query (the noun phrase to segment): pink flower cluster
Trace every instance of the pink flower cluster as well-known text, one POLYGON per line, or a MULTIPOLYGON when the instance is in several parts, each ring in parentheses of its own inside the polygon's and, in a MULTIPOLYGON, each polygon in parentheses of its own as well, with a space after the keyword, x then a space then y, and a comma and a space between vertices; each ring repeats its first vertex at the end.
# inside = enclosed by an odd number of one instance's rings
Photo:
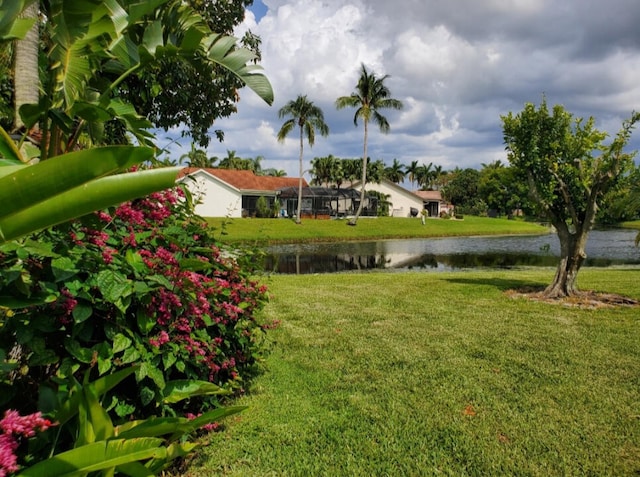
MULTIPOLYGON (((219 423, 215 422, 207 424, 201 427, 201 429, 208 431, 215 431, 219 429, 219 423)), ((199 414, 187 413, 185 417, 190 420, 196 419, 196 418, 201 416, 201 414, 199 414)))
POLYGON ((4 417, 0 421, 0 477, 5 477, 10 474, 19 470, 18 459, 16 452, 20 443, 20 438, 26 438, 33 437, 37 431, 41 432, 44 431, 53 425, 49 420, 42 418, 40 411, 23 417, 16 410, 6 410, 4 417))

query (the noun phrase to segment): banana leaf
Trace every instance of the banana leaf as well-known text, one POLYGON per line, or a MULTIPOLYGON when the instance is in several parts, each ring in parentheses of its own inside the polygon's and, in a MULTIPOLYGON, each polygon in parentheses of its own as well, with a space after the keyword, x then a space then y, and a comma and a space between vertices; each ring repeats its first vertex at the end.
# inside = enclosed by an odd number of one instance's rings
POLYGON ((153 458, 158 459, 165 459, 167 451, 163 446, 163 440, 155 438, 141 438, 139 439, 115 439, 97 442, 85 445, 69 451, 58 454, 51 458, 42 461, 24 470, 17 475, 21 477, 39 477, 43 476, 52 477, 83 477, 89 473, 112 468, 130 463, 153 458))
POLYGON ((0 41, 9 41, 23 38, 35 23, 36 19, 19 18, 20 13, 35 0, 5 0, 0 2, 0 41))
MULTIPOLYGON (((82 216, 109 206, 137 198, 158 190, 165 189, 174 185, 177 174, 180 168, 162 168, 115 175, 94 180, 53 196, 44 197, 34 191, 34 195, 40 195, 41 199, 35 204, 14 212, 10 215, 0 215, 0 242, 15 239, 32 232, 82 216)), ((2 196, 2 185, 0 185, 0 196, 2 196)), ((28 202, 26 196, 22 203, 28 202)), ((28 166, 29 170, 37 166, 28 166)), ((17 182, 13 188, 18 188, 17 182)), ((48 186, 43 183, 43 189, 48 186)))
POLYGON ((2 206, 0 217, 4 218, 24 209, 49 199, 63 192, 86 183, 97 178, 106 176, 126 169, 136 164, 149 160, 153 157, 153 149, 125 146, 110 146, 73 152, 52 158, 33 165, 26 165, 10 174, 0 178, 0 202, 2 206))

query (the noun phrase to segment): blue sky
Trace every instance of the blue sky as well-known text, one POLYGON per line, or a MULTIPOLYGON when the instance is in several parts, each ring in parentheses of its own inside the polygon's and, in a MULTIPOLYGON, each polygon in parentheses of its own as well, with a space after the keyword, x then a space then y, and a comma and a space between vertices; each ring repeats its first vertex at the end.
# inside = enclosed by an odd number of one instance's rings
MULTIPOLYGON (((262 38, 262 66, 274 89, 275 105, 267 106, 251 90, 241 89, 237 114, 215 123, 212 128, 225 130, 225 143, 218 143, 214 138, 207 150, 209 156, 225 157, 229 149, 241 157, 264 156, 263 166, 284 170, 291 176, 297 176, 299 143, 294 133, 283 145, 275 139, 283 121, 277 117, 279 108, 302 93, 322 109, 331 132, 328 138, 317 137, 313 149, 305 145, 305 169, 314 157, 332 155, 343 158, 362 157, 363 129, 353 125, 353 110, 335 110, 335 98, 354 92, 361 63, 378 75, 391 75, 386 82, 393 96, 405 103, 402 111, 385 111, 392 130, 386 135, 372 127, 369 137, 369 156, 389 164, 396 158, 404 164, 415 162, 438 165, 446 169, 477 167, 498 160, 506 162, 500 116, 521 111, 526 102, 539 103, 544 93, 549 105, 561 104, 578 117, 594 116, 598 127, 614 136, 624 119, 640 107, 640 8, 639 0, 483 0, 395 0, 256 0, 236 32, 240 37, 247 28, 262 38)), ((172 146, 172 155, 179 156, 190 150, 190 138, 179 138, 179 130, 160 135, 161 147, 176 138, 181 146, 172 146)), ((630 147, 640 150, 640 131, 635 132, 630 147)))
POLYGON ((254 0, 253 4, 249 8, 249 9, 253 14, 255 16, 255 20, 258 21, 266 15, 268 9, 266 5, 260 0, 254 0))

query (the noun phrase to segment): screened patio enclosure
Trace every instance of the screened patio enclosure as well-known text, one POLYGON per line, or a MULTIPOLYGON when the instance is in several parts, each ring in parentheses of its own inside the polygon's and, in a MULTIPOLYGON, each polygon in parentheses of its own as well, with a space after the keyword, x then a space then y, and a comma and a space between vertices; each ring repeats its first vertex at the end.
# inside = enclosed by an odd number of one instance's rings
MULTIPOLYGON (((343 189, 320 187, 302 187, 302 194, 301 217, 326 218, 335 218, 344 217, 355 214, 360 202, 360 192, 353 189, 343 189)), ((281 205, 281 216, 293 217, 297 214, 298 196, 298 187, 288 187, 279 190, 279 197, 281 205)), ((362 213, 363 216, 377 216, 377 199, 373 197, 366 197, 362 213)))

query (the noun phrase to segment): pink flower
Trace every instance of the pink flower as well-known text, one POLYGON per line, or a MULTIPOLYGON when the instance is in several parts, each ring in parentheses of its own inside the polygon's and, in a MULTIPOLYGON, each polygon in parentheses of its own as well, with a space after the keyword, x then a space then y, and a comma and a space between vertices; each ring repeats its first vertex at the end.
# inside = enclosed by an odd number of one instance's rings
POLYGON ((14 436, 7 434, 0 434, 0 477, 3 477, 10 473, 16 472, 20 468, 17 464, 17 456, 14 454, 18 447, 18 443, 14 436))
POLYGON ((110 215, 103 211, 100 211, 96 213, 96 214, 101 221, 107 223, 111 221, 112 219, 112 217, 110 215))
POLYGON ((162 345, 170 341, 170 337, 166 331, 162 330, 159 334, 157 338, 150 338, 149 341, 150 344, 158 348, 162 345))
POLYGON ((102 257, 105 264, 111 264, 113 261, 113 256, 118 253, 115 249, 108 247, 102 251, 102 257))
POLYGON ((18 438, 21 437, 29 438, 34 436, 37 431, 43 432, 53 425, 49 420, 42 418, 40 411, 23 417, 16 410, 6 410, 4 418, 0 420, 0 461, 0 477, 4 477, 10 473, 18 471, 17 457, 15 453, 19 445, 18 438))
MULTIPOLYGON (((219 429, 219 423, 215 422, 211 423, 205 425, 200 428, 207 431, 214 431, 219 429)), ((201 414, 196 415, 192 413, 187 413, 185 417, 190 420, 191 420, 195 419, 201 415, 201 414)))

